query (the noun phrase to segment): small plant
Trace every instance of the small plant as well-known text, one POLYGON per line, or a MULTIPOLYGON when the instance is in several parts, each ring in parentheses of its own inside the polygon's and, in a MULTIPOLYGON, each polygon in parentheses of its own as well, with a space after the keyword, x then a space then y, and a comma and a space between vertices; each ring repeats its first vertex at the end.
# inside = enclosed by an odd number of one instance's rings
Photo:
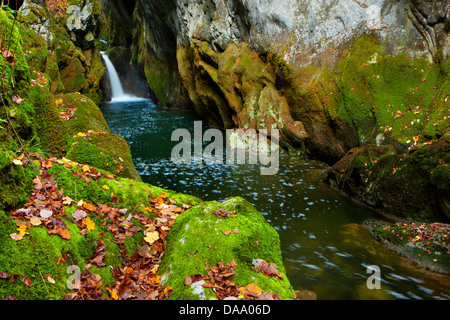
POLYGON ((0 129, 4 129, 4 128, 1 124, 2 123, 7 123, 7 121, 3 119, 0 118, 0 124, 0 129))

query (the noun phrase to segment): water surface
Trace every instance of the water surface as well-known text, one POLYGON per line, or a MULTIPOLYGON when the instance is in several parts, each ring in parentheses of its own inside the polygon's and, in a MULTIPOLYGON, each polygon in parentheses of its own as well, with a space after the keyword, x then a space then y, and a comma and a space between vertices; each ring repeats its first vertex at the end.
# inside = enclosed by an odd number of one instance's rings
POLYGON ((380 218, 374 212, 356 205, 345 197, 319 180, 327 166, 319 162, 305 161, 284 155, 280 156, 280 170, 276 176, 261 176, 259 165, 177 165, 170 161, 172 148, 179 142, 171 142, 172 131, 181 128, 189 129, 193 134, 194 122, 199 119, 189 111, 159 108, 148 100, 144 101, 110 103, 100 107, 112 131, 123 136, 129 143, 136 168, 144 181, 157 186, 197 196, 205 200, 223 200, 235 196, 241 196, 253 203, 280 235, 282 254, 288 277, 294 288, 300 290, 311 290, 317 293, 319 299, 450 299, 450 284, 449 277, 427 272, 412 265, 404 259, 394 254, 373 240, 365 229, 360 228, 360 223, 369 218, 380 218), (368 278, 367 267, 375 264, 381 268, 381 290, 368 290, 366 283, 368 278))

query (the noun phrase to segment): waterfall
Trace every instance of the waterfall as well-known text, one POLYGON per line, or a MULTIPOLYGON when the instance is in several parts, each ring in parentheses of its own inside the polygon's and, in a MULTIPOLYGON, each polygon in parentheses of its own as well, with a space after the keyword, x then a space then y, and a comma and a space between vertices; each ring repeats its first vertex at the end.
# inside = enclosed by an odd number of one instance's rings
POLYGON ((111 102, 141 100, 139 99, 143 99, 131 95, 125 94, 124 90, 117 72, 113 64, 105 53, 106 52, 100 52, 103 58, 108 72, 111 88, 111 102))

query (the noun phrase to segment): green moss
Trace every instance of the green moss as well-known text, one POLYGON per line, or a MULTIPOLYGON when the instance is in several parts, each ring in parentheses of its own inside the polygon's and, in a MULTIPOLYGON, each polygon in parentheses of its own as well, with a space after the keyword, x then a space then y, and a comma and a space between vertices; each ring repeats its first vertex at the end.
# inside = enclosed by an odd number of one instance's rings
POLYGON ((50 92, 48 86, 42 86, 38 84, 31 88, 28 94, 29 103, 35 108, 35 123, 36 131, 41 143, 41 148, 49 155, 53 155, 58 157, 62 156, 64 152, 63 150, 67 140, 69 139, 66 129, 66 125, 60 115, 60 109, 55 103, 54 97, 50 92))
POLYGON ((90 184, 76 176, 71 172, 74 170, 81 172, 81 168, 74 166, 70 169, 62 165, 56 164, 47 171, 57 180, 60 188, 63 189, 65 194, 78 201, 82 200, 92 202, 107 204, 112 204, 112 194, 117 196, 116 206, 120 208, 131 208, 135 206, 141 209, 141 205, 147 206, 150 199, 155 198, 164 192, 172 199, 179 203, 184 203, 190 205, 196 205, 202 201, 195 197, 176 193, 171 191, 149 185, 145 183, 131 180, 124 178, 118 178, 113 180, 102 177, 98 180, 94 179, 90 179, 90 184), (105 185, 109 187, 108 191, 103 188, 105 185))
MULTIPOLYGON (((375 119, 369 132, 388 129, 392 138, 404 143, 421 134, 430 114, 432 115, 441 104, 435 104, 435 89, 442 81, 438 67, 429 63, 425 58, 414 59, 404 52, 395 56, 385 55, 377 40, 369 35, 358 38, 350 54, 341 61, 341 74, 342 88, 341 101, 337 115, 348 123, 355 126, 358 131, 363 130, 368 123, 366 119, 371 118, 375 119)), ((438 118, 442 119, 444 115, 440 114, 438 118)), ((436 136, 435 132, 428 135, 436 136)))
POLYGON ((86 96, 78 93, 70 93, 68 94, 62 95, 55 97, 63 100, 62 104, 66 109, 71 108, 75 109, 73 116, 70 121, 67 122, 69 134, 72 136, 80 132, 85 133, 91 130, 97 132, 110 132, 108 125, 97 105, 90 99, 86 96))
POLYGON ((110 173, 117 174, 122 177, 126 177, 134 180, 141 181, 141 179, 134 167, 133 164, 129 147, 125 140, 122 136, 106 133, 108 134, 94 134, 80 138, 72 138, 69 142, 76 144, 71 146, 67 153, 67 158, 80 163, 90 165, 96 168, 101 169, 110 173))
POLYGON ((67 222, 71 235, 70 241, 64 240, 57 235, 48 235, 44 228, 35 227, 27 230, 29 234, 24 236, 23 240, 17 241, 11 239, 9 235, 17 232, 17 225, 11 220, 2 216, 0 226, 0 236, 2 245, 0 249, 0 260, 1 270, 7 272, 9 277, 14 273, 16 277, 12 284, 8 279, 0 279, 0 299, 4 299, 10 295, 17 299, 41 300, 52 299, 61 299, 63 295, 69 292, 66 283, 68 278, 71 274, 67 272, 67 267, 72 264, 78 266, 83 270, 86 263, 85 260, 91 258, 96 244, 81 235, 77 226, 67 222), (58 258, 62 256, 63 251, 68 257, 66 263, 57 265, 58 258), (28 287, 20 280, 24 275, 32 281, 32 286, 28 287), (55 281, 55 285, 42 278, 49 273, 55 281))
MULTIPOLYGON (((239 285, 245 286, 253 282, 265 291, 280 294, 283 299, 292 299, 293 291, 285 275, 285 270, 282 262, 280 248, 280 241, 277 233, 254 208, 251 204, 240 198, 232 198, 222 203, 216 202, 210 202, 187 211, 177 218, 168 236, 166 251, 158 272, 164 280, 164 284, 170 286, 174 289, 171 299, 199 299, 200 297, 192 292, 193 286, 184 286, 184 277, 197 274, 206 275, 205 263, 211 266, 216 266, 218 262, 230 263, 233 258, 237 264, 236 273, 232 281, 239 285), (253 259, 263 259, 268 262, 276 264, 280 273, 285 277, 281 280, 269 277, 251 270, 253 259), (211 214, 220 208, 234 212, 235 217, 226 218, 211 214), (233 232, 227 237, 223 232, 229 230, 233 232), (232 231, 237 229, 239 234, 232 231)), ((214 297, 214 293, 207 288, 206 297, 214 297)))
POLYGON ((30 165, 25 169, 25 167, 13 165, 11 161, 11 152, 0 151, 0 155, 2 164, 0 171, 0 209, 12 209, 17 207, 27 201, 32 191, 32 186, 31 188, 32 181, 37 175, 30 165))
POLYGON ((158 59, 152 58, 146 59, 144 65, 144 71, 148 85, 154 94, 156 98, 161 104, 166 105, 168 104, 168 94, 169 90, 170 76, 168 70, 166 59, 162 57, 158 59), (158 60, 161 59, 161 61, 158 60))

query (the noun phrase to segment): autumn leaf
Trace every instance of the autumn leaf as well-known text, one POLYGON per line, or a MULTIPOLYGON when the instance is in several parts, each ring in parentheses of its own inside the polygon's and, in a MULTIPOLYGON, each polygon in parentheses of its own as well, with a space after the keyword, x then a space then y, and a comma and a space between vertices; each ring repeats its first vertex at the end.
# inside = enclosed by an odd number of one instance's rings
POLYGON ((145 235, 144 240, 150 244, 152 244, 159 239, 159 233, 156 231, 152 232, 147 232, 146 237, 145 235))
POLYGON ((14 103, 19 104, 19 105, 23 103, 23 98, 18 97, 15 95, 14 94, 11 98, 14 103))
POLYGON ((76 220, 74 221, 79 221, 85 218, 87 214, 86 213, 85 211, 81 210, 75 210, 73 214, 72 213, 72 217, 76 220))
POLYGON ((15 159, 11 161, 16 165, 22 166, 23 164, 24 163, 20 160, 15 159))
POLYGON ((108 187, 110 186, 105 185, 104 186, 103 184, 102 189, 107 190, 111 189, 108 187))
POLYGON ((44 279, 53 284, 54 284, 56 283, 51 274, 46 274, 44 278, 44 279))
POLYGON ((87 229, 88 231, 95 230, 95 222, 93 222, 88 216, 84 221, 87 229))
POLYGON ((48 168, 54 167, 53 166, 53 165, 51 161, 47 160, 45 160, 44 162, 43 160, 42 167, 49 169, 48 168))
POLYGON ((16 229, 20 232, 20 235, 30 234, 27 232, 26 233, 27 228, 26 224, 22 224, 22 226, 21 224, 19 228, 16 229))
POLYGON ((3 57, 5 58, 6 62, 11 63, 13 63, 15 59, 14 55, 12 54, 10 50, 6 49, 3 49, 2 52, 3 57))
POLYGON ((82 169, 84 172, 88 172, 90 169, 89 165, 84 165, 82 168, 82 169))
POLYGON ((231 234, 231 230, 227 230, 222 233, 225 234, 227 236, 231 234))
POLYGON ((119 298, 118 293, 117 295, 117 290, 115 289, 111 289, 113 290, 110 290, 111 297, 115 300, 118 300, 119 298))
POLYGON ((60 228, 58 229, 60 236, 64 239, 69 240, 71 238, 70 231, 67 229, 60 228))
POLYGON ((88 203, 84 202, 83 203, 83 207, 88 210, 88 211, 93 212, 95 211, 95 207, 92 205, 88 203))
POLYGON ((29 287, 33 286, 32 285, 32 281, 24 275, 21 280, 23 283, 24 283, 29 287))
POLYGON ((264 291, 260 288, 261 287, 256 286, 253 282, 245 287, 241 287, 237 290, 245 297, 251 295, 251 296, 255 296, 255 297, 264 291))
POLYGON ((13 240, 18 241, 22 240, 23 239, 23 235, 14 233, 12 234, 10 234, 10 236, 13 240))
POLYGON ((42 222, 41 221, 38 217, 32 217, 30 221, 33 226, 37 226, 41 225, 42 222))
POLYGON ((258 270, 263 272, 264 274, 268 276, 273 277, 280 279, 284 278, 283 277, 278 271, 276 264, 272 263, 268 263, 265 261, 261 259, 254 259, 252 262, 253 266, 255 266, 258 270))
POLYGON ((40 211, 40 216, 45 219, 47 219, 51 217, 53 213, 52 212, 52 211, 44 209, 40 211))

